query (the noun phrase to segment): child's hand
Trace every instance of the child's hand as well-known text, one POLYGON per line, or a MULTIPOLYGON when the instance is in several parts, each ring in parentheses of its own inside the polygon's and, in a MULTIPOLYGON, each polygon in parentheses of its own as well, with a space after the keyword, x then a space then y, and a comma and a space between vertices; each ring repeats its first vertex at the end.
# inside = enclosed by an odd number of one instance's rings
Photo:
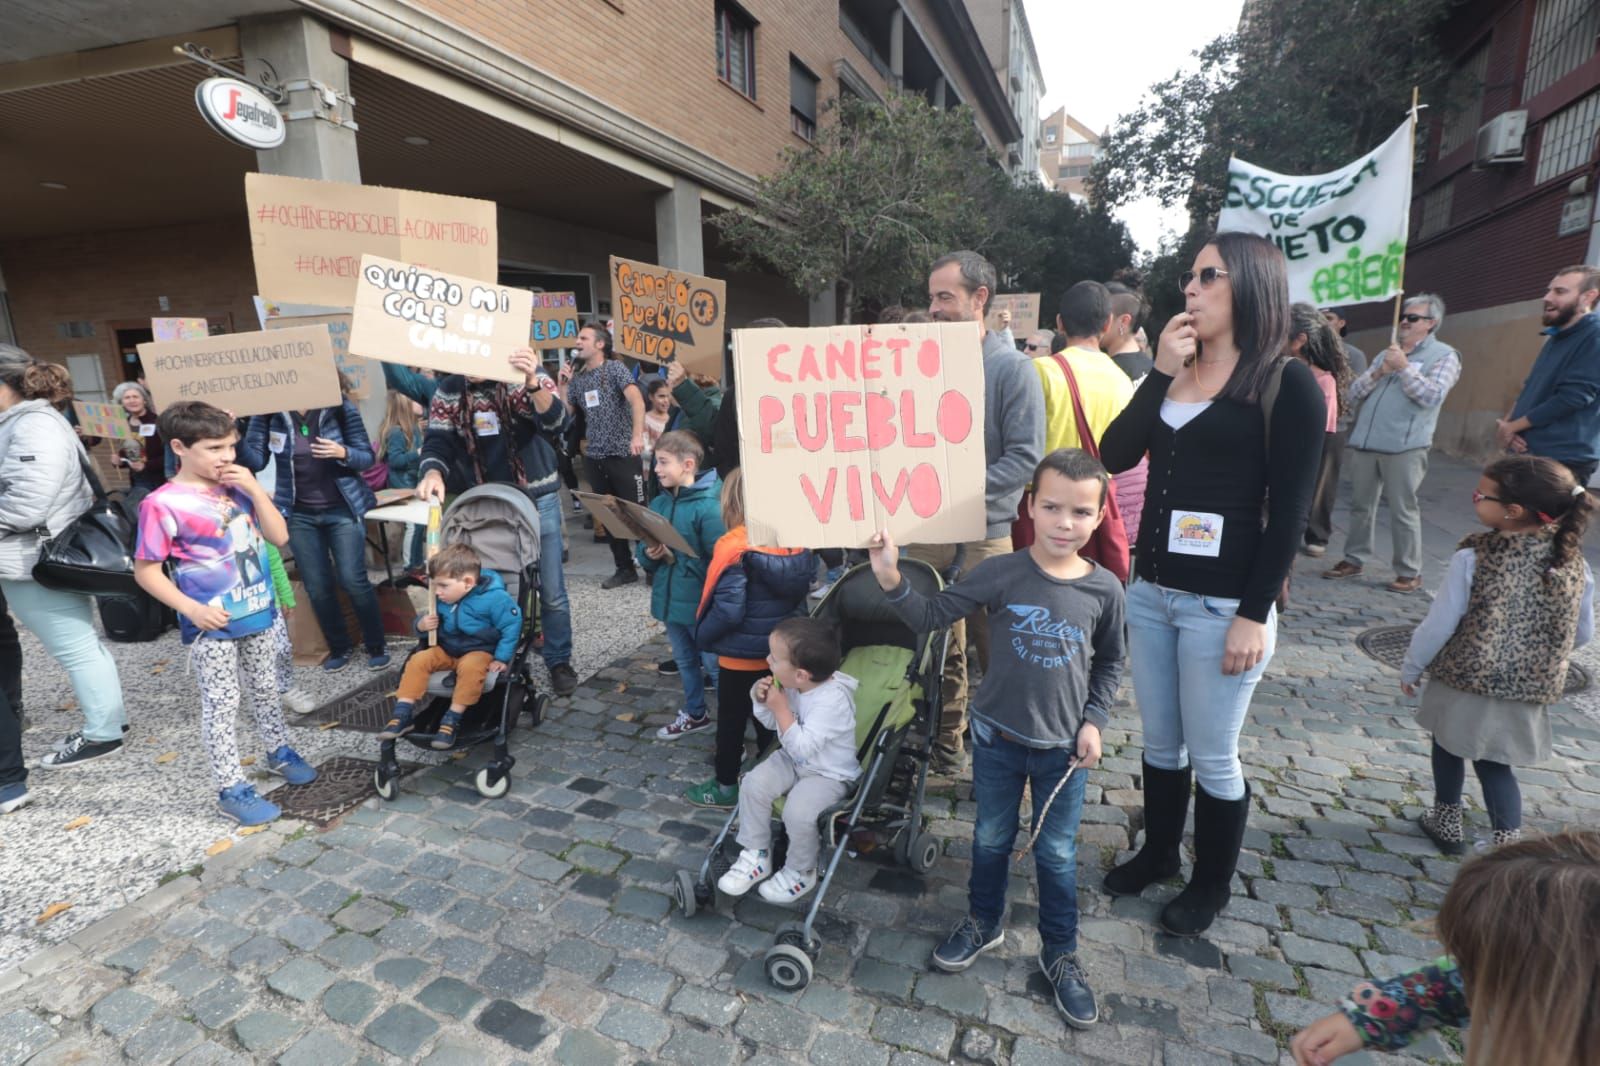
POLYGON ((767 694, 763 701, 773 712, 781 717, 790 715, 787 697, 784 690, 769 681, 767 694))
POLYGON ((1400 684, 1401 689, 1405 696, 1410 697, 1415 697, 1417 693, 1417 686, 1413 683, 1408 683, 1403 680, 1400 684))
POLYGON ((417 622, 417 629, 421 632, 429 632, 436 629, 439 624, 439 618, 437 614, 430 612, 420 617, 417 622))
POLYGON ((226 609, 220 606, 201 604, 197 602, 192 608, 184 613, 199 630, 208 632, 220 629, 228 625, 230 617, 226 609))
POLYGON ((768 702, 769 697, 773 689, 773 679, 770 675, 762 678, 755 683, 752 689, 752 695, 755 700, 764 704, 768 702))
POLYGON ((259 483, 251 472, 241 465, 234 463, 223 467, 218 479, 223 486, 238 488, 248 493, 252 493, 260 488, 259 483))
POLYGON ((885 591, 891 591, 899 586, 900 580, 898 568, 898 548, 886 527, 875 534, 869 543, 869 558, 872 570, 880 585, 885 591))
POLYGON ((670 565, 673 559, 673 554, 670 548, 663 544, 656 544, 645 549, 645 554, 652 559, 665 564, 670 565))
POLYGON ((1326 1066, 1344 1055, 1360 1051, 1363 1045, 1359 1033, 1343 1013, 1334 1013, 1318 1020, 1295 1035, 1291 1042, 1290 1049, 1297 1066, 1326 1066))
POLYGON ((1102 742, 1100 728, 1086 720, 1081 726, 1077 736, 1077 766, 1082 770, 1088 770, 1097 764, 1102 754, 1102 742))
POLYGON ((498 660, 492 662, 487 669, 490 674, 504 672, 507 668, 507 663, 498 660))

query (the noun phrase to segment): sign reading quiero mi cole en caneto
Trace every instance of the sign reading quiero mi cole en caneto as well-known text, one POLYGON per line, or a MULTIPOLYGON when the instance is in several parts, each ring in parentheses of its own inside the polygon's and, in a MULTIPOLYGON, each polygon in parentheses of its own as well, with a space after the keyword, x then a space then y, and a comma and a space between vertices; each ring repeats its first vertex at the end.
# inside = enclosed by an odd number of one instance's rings
POLYGON ((333 346, 326 324, 289 329, 217 335, 193 340, 139 343, 138 351, 154 403, 159 410, 180 401, 203 401, 233 413, 237 417, 340 405, 341 399, 333 346))
POLYGON ((1409 123, 1403 124, 1376 150, 1331 173, 1308 176, 1281 175, 1234 158, 1230 160, 1228 191, 1217 229, 1238 230, 1266 235, 1277 244, 1287 258, 1291 298, 1325 307, 1391 299, 1401 291, 1403 261, 1408 234, 1413 152, 1409 123))
POLYGON ((979 325, 974 322, 733 331, 739 423, 747 521, 752 544, 821 547, 862 547, 885 526, 900 543, 952 543, 981 539, 985 528, 984 386, 979 325))
POLYGON ((726 305, 726 285, 722 281, 614 256, 609 259, 616 333, 613 342, 615 353, 658 364, 676 360, 691 372, 721 379, 726 305))
POLYGON ((407 190, 253 173, 244 178, 258 293, 267 300, 342 308, 353 307, 361 258, 370 254, 474 278, 498 277, 497 215, 494 202, 407 190))
POLYGON ((524 377, 507 362, 514 351, 529 346, 533 292, 422 268, 366 254, 362 259, 349 342, 350 354, 381 361, 521 384, 524 377))

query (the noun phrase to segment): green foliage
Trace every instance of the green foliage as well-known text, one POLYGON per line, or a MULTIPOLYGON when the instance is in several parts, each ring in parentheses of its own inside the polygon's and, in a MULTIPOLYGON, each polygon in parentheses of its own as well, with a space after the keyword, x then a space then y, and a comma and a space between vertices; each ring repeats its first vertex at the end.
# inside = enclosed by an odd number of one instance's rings
POLYGON ((1121 225, 1041 189, 1019 189, 993 160, 968 108, 941 110, 913 94, 896 94, 881 105, 843 96, 820 125, 814 147, 787 150, 780 168, 759 180, 754 207, 726 212, 713 220, 742 267, 773 270, 808 297, 838 286, 840 317, 849 322, 861 311, 898 303, 912 307, 926 304, 927 265, 940 254, 961 247, 982 252, 996 265, 1005 291, 1060 291, 1083 276, 1110 277, 1100 264, 1126 265, 1133 249, 1121 225), (1063 271, 1088 270, 1063 282, 1063 271))

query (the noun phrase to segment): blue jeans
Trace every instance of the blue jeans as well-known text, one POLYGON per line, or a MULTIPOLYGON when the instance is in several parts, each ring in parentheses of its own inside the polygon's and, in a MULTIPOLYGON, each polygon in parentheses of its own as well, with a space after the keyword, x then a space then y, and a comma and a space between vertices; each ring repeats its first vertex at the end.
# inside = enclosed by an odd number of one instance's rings
POLYGON ((93 600, 86 596, 48 589, 30 580, 0 580, 0 588, 11 611, 67 672, 84 717, 84 738, 93 741, 122 740, 122 727, 128 721, 116 663, 103 644, 93 622, 94 610, 93 600))
POLYGON ((562 522, 559 493, 551 492, 534 500, 540 519, 540 554, 538 567, 540 586, 540 622, 544 641, 541 657, 550 668, 570 661, 572 650, 572 622, 564 576, 562 522))
POLYGON ((352 643, 337 596, 335 581, 348 594, 360 625, 364 644, 368 655, 384 654, 386 644, 378 601, 366 570, 364 525, 344 508, 315 511, 292 511, 288 521, 291 549, 313 611, 333 657, 348 657, 352 643))
POLYGON ((691 717, 700 718, 708 713, 706 700, 704 674, 710 674, 714 686, 717 682, 718 666, 715 654, 701 652, 697 645, 694 627, 686 624, 667 622, 666 628, 674 660, 678 666, 680 679, 685 695, 685 710, 691 717))
MULTIPOLYGON (((969 885, 969 910, 986 931, 997 927, 1004 915, 1010 862, 1019 828, 1019 808, 1025 784, 1030 784, 1035 819, 1068 768, 1069 748, 1035 749, 1005 738, 992 726, 976 718, 971 720, 973 751, 973 790, 977 807, 969 885)), ((1050 806, 1033 851, 1037 871, 1039 930, 1045 951, 1076 952, 1078 920, 1076 842, 1087 774, 1081 771, 1072 775, 1050 806)))
POLYGON ((1197 781, 1211 796, 1228 801, 1245 797, 1245 785, 1238 754, 1238 739, 1253 693, 1274 653, 1276 634, 1276 609, 1268 614, 1265 656, 1257 666, 1239 676, 1224 675, 1222 665, 1226 637, 1239 602, 1170 589, 1137 579, 1126 592, 1130 671, 1143 726, 1144 758, 1154 767, 1175 771, 1192 763, 1197 781))

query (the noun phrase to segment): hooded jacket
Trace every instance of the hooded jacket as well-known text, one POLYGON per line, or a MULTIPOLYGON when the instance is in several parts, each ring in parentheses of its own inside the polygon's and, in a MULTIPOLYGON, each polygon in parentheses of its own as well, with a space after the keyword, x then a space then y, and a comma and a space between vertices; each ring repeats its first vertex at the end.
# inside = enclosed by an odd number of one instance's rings
POLYGON ((780 621, 803 613, 816 565, 812 550, 748 546, 745 527, 741 526, 720 537, 715 547, 700 608, 696 639, 699 649, 734 659, 761 661, 768 655, 768 636, 780 621))
MULTIPOLYGON (((850 783, 860 774, 855 746, 856 726, 855 692, 859 681, 850 675, 836 671, 828 679, 807 692, 785 690, 795 722, 780 734, 780 743, 801 776, 819 776, 850 783)), ((777 730, 776 717, 766 704, 751 698, 754 717, 764 726, 777 730)))
POLYGON ((652 616, 662 622, 694 626, 709 562, 717 541, 724 533, 720 507, 721 483, 713 469, 699 476, 693 484, 675 490, 664 490, 649 503, 651 510, 666 517, 673 527, 695 551, 698 557, 675 556, 666 565, 646 555, 644 541, 636 545, 635 554, 644 570, 652 576, 652 616))
POLYGON ((81 467, 82 448, 66 419, 44 399, 21 401, 0 414, 0 579, 29 581, 43 540, 54 536, 89 509, 95 498, 81 467))
MULTIPOLYGON (((318 425, 313 435, 345 445, 348 455, 342 460, 321 460, 335 465, 335 487, 357 521, 376 505, 375 493, 358 472, 375 465, 376 456, 358 409, 352 401, 345 399, 340 406, 320 409, 317 413, 318 425)), ((281 413, 252 416, 236 450, 238 463, 253 472, 260 472, 267 465, 269 454, 277 456, 274 504, 286 518, 293 509, 295 501, 293 450, 294 423, 288 412, 281 413), (281 434, 278 450, 272 449, 274 433, 281 434)))
POLYGON ((490 651, 495 661, 509 664, 514 656, 522 625, 522 614, 498 573, 490 569, 484 569, 476 586, 455 604, 437 602, 439 646, 455 658, 476 651, 490 651))

